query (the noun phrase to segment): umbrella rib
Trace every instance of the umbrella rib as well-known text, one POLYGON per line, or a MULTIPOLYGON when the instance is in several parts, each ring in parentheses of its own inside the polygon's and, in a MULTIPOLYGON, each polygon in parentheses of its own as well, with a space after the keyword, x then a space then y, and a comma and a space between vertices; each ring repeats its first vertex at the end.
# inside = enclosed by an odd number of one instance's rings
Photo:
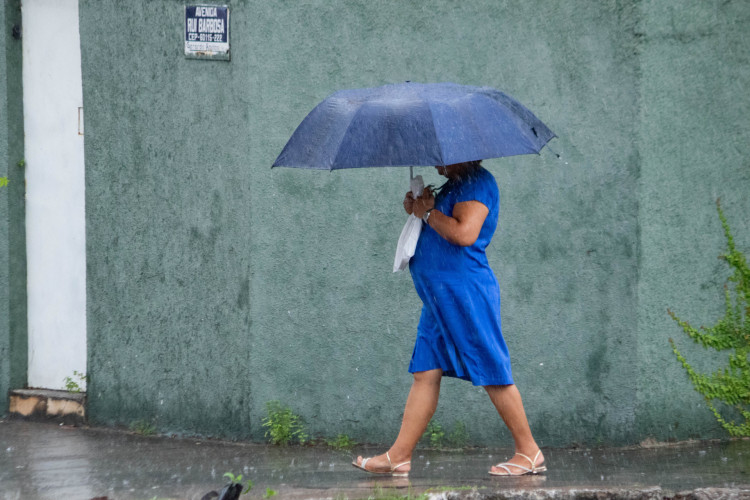
POLYGON ((428 100, 428 109, 431 118, 430 123, 432 123, 432 129, 435 137, 435 141, 439 150, 440 162, 441 160, 441 165, 445 165, 445 159, 442 144, 438 136, 437 129, 435 125, 434 115, 432 109, 432 104, 428 100))
POLYGON ((346 127, 344 127, 340 136, 338 139, 335 149, 336 153, 331 160, 328 170, 335 170, 334 166, 337 162, 341 152, 340 148, 342 143, 343 143, 349 129, 356 116, 360 113, 361 107, 359 107, 355 112, 350 115, 346 127))

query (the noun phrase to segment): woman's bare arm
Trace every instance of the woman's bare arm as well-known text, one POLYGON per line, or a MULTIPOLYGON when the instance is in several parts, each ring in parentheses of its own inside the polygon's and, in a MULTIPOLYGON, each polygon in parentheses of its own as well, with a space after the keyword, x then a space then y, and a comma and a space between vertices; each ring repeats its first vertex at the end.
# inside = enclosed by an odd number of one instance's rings
POLYGON ((414 215, 421 218, 427 210, 432 208, 427 223, 445 239, 451 243, 461 246, 469 246, 475 243, 478 237, 489 210, 482 202, 476 201, 459 202, 454 205, 452 215, 448 215, 434 209, 434 198, 429 190, 425 189, 423 196, 416 198, 413 202, 411 208, 414 215))
POLYGON ((461 246, 469 246, 475 243, 478 238, 483 224, 490 210, 483 203, 476 201, 467 201, 454 204, 452 217, 445 214, 435 209, 431 211, 429 218, 427 222, 434 230, 449 242, 461 246))

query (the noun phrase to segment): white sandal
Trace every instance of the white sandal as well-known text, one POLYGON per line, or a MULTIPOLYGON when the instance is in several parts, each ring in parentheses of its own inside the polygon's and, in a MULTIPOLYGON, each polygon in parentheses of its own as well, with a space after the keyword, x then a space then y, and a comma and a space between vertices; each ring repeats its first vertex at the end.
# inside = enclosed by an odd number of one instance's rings
POLYGON ((365 458, 363 459, 361 464, 357 464, 356 461, 351 463, 353 466, 364 471, 372 474, 383 475, 388 475, 396 477, 408 477, 410 471, 402 472, 397 472, 397 469, 405 465, 410 464, 410 461, 404 462, 397 465, 393 466, 388 452, 386 452, 386 458, 387 458, 390 470, 388 471, 375 471, 366 469, 366 463, 373 457, 365 458))
POLYGON ((504 469, 504 472, 494 472, 490 469, 489 474, 497 476, 521 476, 531 474, 538 474, 546 471, 548 469, 543 465, 537 466, 536 461, 541 453, 541 448, 535 455, 533 460, 521 453, 517 453, 513 456, 518 455, 528 460, 531 465, 531 469, 517 464, 509 463, 508 462, 495 465, 495 467, 504 469), (521 472, 513 473, 510 469, 511 466, 521 470, 521 472))

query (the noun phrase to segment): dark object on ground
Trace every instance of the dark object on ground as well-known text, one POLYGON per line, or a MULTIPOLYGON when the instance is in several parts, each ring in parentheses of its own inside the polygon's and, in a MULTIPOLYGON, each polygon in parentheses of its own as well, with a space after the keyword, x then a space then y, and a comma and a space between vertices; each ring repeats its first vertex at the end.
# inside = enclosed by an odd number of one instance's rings
POLYGON ((209 492, 203 496, 201 500, 210 500, 218 497, 218 500, 238 500, 242 492, 242 485, 238 483, 230 483, 223 488, 220 493, 213 491, 209 492))

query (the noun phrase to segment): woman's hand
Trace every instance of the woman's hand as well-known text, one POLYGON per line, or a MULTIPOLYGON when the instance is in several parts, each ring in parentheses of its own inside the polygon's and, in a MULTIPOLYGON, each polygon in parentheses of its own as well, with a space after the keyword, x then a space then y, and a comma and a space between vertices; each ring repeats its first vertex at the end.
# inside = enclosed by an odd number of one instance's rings
POLYGON ((427 210, 434 208, 435 204, 435 199, 433 195, 430 187, 425 187, 421 196, 420 196, 413 201, 412 208, 412 214, 419 218, 422 218, 427 210))
POLYGON ((412 191, 408 191, 410 192, 407 192, 403 201, 403 205, 405 210, 408 214, 412 214, 413 210, 414 198, 412 191))

